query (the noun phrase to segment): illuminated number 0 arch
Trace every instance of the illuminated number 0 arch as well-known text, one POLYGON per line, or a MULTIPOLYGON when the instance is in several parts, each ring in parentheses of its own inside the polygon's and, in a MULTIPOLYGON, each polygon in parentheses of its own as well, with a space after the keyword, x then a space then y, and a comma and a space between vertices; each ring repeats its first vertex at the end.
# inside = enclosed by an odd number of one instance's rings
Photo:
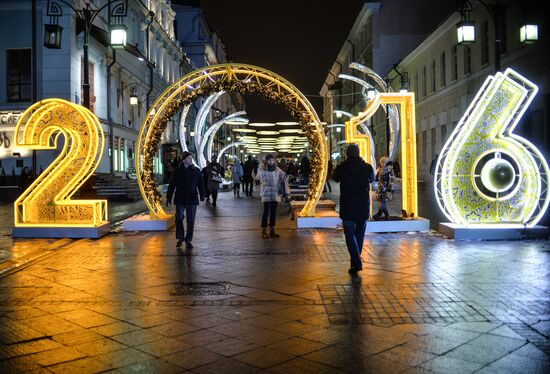
POLYGON ((153 160, 158 151, 158 144, 168 122, 183 105, 187 105, 200 97, 224 90, 258 94, 271 101, 283 104, 286 108, 300 124, 301 129, 305 132, 312 150, 311 164, 312 172, 308 188, 308 199, 299 216, 314 216, 315 207, 321 195, 327 172, 328 158, 323 129, 317 114, 303 94, 284 78, 268 70, 256 66, 240 64, 221 64, 211 66, 191 72, 163 92, 150 109, 140 129, 137 146, 136 169, 140 190, 152 217, 165 218, 170 217, 163 208, 160 194, 154 177, 153 160))
POLYGON ((47 99, 34 104, 25 111, 18 121, 15 132, 16 146, 36 150, 56 150, 58 138, 63 135, 65 139, 63 147, 58 156, 30 186, 21 195, 14 204, 15 213, 14 218, 16 227, 50 226, 55 227, 97 227, 107 222, 107 200, 71 200, 74 194, 91 175, 97 167, 103 151, 104 141, 104 134, 97 117, 86 108, 61 99, 47 99))

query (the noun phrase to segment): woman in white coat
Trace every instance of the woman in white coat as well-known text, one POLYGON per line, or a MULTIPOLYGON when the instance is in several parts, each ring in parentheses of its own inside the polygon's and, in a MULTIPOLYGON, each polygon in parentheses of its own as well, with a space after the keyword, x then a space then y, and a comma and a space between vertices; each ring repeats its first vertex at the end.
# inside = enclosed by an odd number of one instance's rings
POLYGON ((266 161, 263 167, 259 168, 257 178, 261 181, 260 194, 264 207, 261 224, 262 230, 262 238, 277 238, 280 236, 275 231, 276 216, 277 204, 281 201, 282 193, 287 193, 288 187, 285 173, 280 168, 276 166, 274 157, 271 153, 265 157, 266 161), (270 232, 267 232, 268 222, 268 216, 270 232))

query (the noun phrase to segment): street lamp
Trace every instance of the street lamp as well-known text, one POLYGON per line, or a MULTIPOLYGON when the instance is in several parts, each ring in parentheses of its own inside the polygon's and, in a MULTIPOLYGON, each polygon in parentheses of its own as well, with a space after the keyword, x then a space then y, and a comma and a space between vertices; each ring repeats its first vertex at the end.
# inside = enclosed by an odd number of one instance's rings
MULTIPOLYGON (((492 3, 482 0, 477 0, 487 11, 493 22, 495 33, 495 72, 501 71, 501 59, 502 27, 508 7, 515 1, 513 0, 504 4, 502 0, 496 0, 492 3)), ((469 21, 469 16, 473 9, 470 0, 459 0, 459 12, 461 16, 461 21, 457 25, 457 32, 458 44, 470 44, 475 42, 475 29, 474 22, 469 21)), ((523 43, 532 43, 538 40, 538 25, 532 22, 524 22, 520 29, 520 41, 523 43)))
POLYGON ((60 49, 61 43, 61 37, 63 28, 58 24, 58 18, 63 16, 63 5, 67 6, 74 12, 76 17, 84 23, 84 34, 83 51, 84 65, 83 100, 83 104, 86 108, 90 108, 89 60, 88 53, 89 36, 93 22, 98 15, 106 8, 114 5, 109 14, 109 19, 114 18, 116 25, 110 25, 111 31, 111 46, 114 48, 123 48, 126 44, 126 29, 120 22, 127 14, 128 0, 111 0, 101 7, 97 9, 92 9, 88 1, 84 9, 76 9, 68 2, 64 0, 48 0, 47 7, 47 14, 50 18, 50 24, 45 25, 44 47, 60 49))

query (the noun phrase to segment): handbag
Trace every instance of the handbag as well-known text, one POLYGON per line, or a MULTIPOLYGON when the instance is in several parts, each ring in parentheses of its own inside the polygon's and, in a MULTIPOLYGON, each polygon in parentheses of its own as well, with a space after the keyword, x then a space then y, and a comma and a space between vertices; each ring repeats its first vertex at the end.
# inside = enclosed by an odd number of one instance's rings
POLYGON ((222 179, 220 175, 221 174, 215 173, 214 173, 211 179, 211 181, 218 183, 222 183, 223 180, 222 179))
POLYGON ((279 187, 279 194, 283 196, 287 196, 290 194, 289 187, 287 181, 287 177, 285 174, 281 179, 281 181, 279 187))

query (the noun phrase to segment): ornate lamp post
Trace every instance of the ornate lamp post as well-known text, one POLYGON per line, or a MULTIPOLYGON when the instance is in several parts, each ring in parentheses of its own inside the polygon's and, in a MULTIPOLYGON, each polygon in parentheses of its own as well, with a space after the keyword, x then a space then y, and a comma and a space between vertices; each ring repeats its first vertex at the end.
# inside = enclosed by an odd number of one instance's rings
POLYGON ((128 0, 111 0, 101 7, 97 9, 92 9, 87 1, 84 9, 77 9, 71 4, 64 0, 48 0, 47 7, 47 14, 50 18, 50 24, 45 24, 44 41, 45 48, 61 48, 61 38, 63 29, 58 23, 58 18, 63 16, 63 5, 67 6, 75 13, 76 17, 84 23, 84 40, 83 44, 84 64, 83 100, 83 104, 86 108, 90 108, 89 60, 88 53, 89 36, 93 22, 98 15, 106 8, 110 7, 109 20, 114 19, 115 23, 113 25, 109 25, 111 30, 111 46, 114 48, 123 48, 126 44, 126 29, 122 23, 122 19, 127 16, 128 0))

